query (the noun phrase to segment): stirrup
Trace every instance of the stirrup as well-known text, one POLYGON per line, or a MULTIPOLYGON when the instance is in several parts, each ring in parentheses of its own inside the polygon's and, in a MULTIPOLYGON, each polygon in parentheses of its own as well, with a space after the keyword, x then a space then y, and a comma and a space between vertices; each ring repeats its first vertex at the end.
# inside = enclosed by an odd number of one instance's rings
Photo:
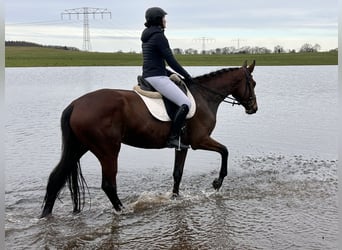
POLYGON ((183 149, 188 149, 189 147, 189 145, 186 145, 181 142, 180 138, 179 136, 177 140, 177 138, 172 138, 167 141, 167 145, 165 145, 169 148, 174 148, 178 151, 181 151, 183 149))

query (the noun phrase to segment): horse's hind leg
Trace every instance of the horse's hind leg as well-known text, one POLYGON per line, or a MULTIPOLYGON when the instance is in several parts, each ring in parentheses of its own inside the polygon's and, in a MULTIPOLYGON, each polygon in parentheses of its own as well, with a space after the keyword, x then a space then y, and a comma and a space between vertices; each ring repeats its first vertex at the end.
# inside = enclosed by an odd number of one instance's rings
POLYGON ((184 165, 188 150, 186 149, 180 151, 179 150, 175 150, 175 156, 174 167, 173 176, 174 180, 173 193, 173 197, 177 197, 179 194, 179 188, 183 173, 184 165))
POLYGON ((107 155, 100 157, 99 158, 102 168, 102 183, 101 187, 108 197, 114 207, 116 211, 121 211, 122 207, 123 207, 121 202, 119 198, 118 199, 117 190, 116 180, 117 172, 117 159, 119 151, 118 149, 117 152, 113 154, 107 155))
POLYGON ((79 159, 89 150, 85 148, 78 140, 70 126, 70 117, 73 110, 73 106, 68 106, 63 112, 61 119, 61 124, 63 143, 61 160, 51 173, 49 177, 47 186, 46 193, 43 204, 43 210, 41 216, 42 218, 52 213, 52 211, 55 201, 59 194, 61 190, 64 186, 68 180, 73 180, 68 182, 73 184, 69 186, 72 194, 74 205, 74 210, 79 210, 80 206, 80 201, 79 201, 81 193, 79 191, 79 183, 81 183, 81 189, 86 184, 82 176, 81 171, 79 164, 79 159))
POLYGON ((67 170, 60 167, 64 164, 61 161, 52 172, 49 177, 47 186, 46 193, 44 200, 44 204, 43 210, 41 216, 41 218, 46 217, 46 216, 51 214, 56 199, 58 195, 58 194, 65 184, 66 180, 66 173, 63 173, 67 170), (64 176, 62 177, 59 176, 64 176))
POLYGON ((78 212, 81 206, 80 201, 79 184, 86 185, 82 175, 79 163, 79 159, 84 155, 87 149, 81 148, 81 144, 78 148, 73 147, 73 152, 69 151, 70 149, 70 144, 64 145, 64 149, 61 160, 53 170, 50 175, 48 181, 45 198, 44 197, 43 210, 41 216, 41 218, 46 216, 52 213, 53 206, 60 192, 70 178, 74 180, 72 187, 72 196, 74 204, 74 212, 78 212))

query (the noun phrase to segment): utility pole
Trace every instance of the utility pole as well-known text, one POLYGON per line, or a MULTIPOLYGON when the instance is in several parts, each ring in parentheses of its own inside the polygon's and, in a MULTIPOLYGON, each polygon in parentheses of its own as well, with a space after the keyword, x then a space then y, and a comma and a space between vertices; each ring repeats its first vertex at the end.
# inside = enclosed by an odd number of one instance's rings
POLYGON ((83 50, 87 51, 91 51, 90 33, 89 30, 89 15, 93 15, 93 19, 95 19, 96 15, 101 15, 102 20, 104 16, 104 15, 109 14, 109 15, 111 19, 111 12, 106 9, 100 8, 81 7, 83 8, 68 9, 61 13, 61 14, 62 21, 65 15, 69 16, 70 21, 72 16, 76 15, 78 20, 80 15, 83 15, 83 50))
POLYGON ((202 43, 202 54, 206 53, 205 52, 205 47, 206 43, 213 42, 216 40, 211 38, 205 37, 202 37, 194 39, 194 41, 198 41, 202 43))
POLYGON ((237 50, 241 49, 240 48, 240 42, 245 41, 245 40, 238 38, 231 41, 236 42, 237 42, 237 50))

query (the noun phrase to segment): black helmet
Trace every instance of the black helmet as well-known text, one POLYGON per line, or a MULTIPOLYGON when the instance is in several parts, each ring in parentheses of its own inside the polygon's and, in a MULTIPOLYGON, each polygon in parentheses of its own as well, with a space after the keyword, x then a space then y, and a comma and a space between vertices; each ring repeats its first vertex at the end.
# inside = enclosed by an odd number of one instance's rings
POLYGON ((154 7, 147 9, 145 13, 146 24, 144 25, 160 25, 161 20, 167 13, 161 8, 157 7, 154 7))

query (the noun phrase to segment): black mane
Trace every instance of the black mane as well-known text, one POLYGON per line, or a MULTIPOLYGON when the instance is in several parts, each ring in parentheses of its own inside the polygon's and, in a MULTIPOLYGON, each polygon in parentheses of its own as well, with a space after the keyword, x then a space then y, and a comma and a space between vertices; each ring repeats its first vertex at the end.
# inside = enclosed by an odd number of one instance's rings
POLYGON ((195 77, 194 76, 194 80, 198 81, 198 80, 210 78, 216 77, 228 72, 234 71, 240 69, 238 68, 225 68, 212 72, 202 75, 195 77))

